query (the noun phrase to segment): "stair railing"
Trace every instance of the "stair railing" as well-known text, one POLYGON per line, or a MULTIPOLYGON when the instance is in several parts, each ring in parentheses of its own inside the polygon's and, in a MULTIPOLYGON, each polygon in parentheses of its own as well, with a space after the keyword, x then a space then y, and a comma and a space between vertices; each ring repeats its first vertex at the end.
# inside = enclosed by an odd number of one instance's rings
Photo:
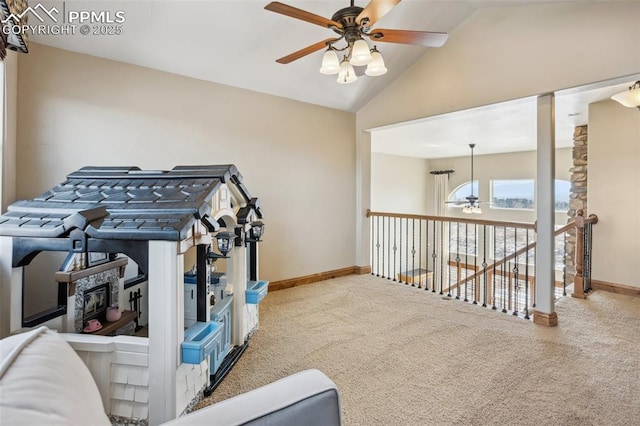
POLYGON ((591 274, 593 225, 598 222, 598 217, 594 214, 589 215, 586 219, 584 216, 584 211, 581 209, 576 212, 575 225, 576 229, 575 264, 574 290, 571 297, 586 298, 591 289, 591 274))
MULTIPOLYGON (((486 220, 480 219, 377 212, 367 211, 367 217, 371 218, 371 263, 373 275, 415 287, 505 312, 529 318, 530 311, 535 305, 535 224, 529 223, 486 220)), ((575 245, 580 248, 576 278, 582 279, 583 289, 590 287, 591 231, 590 225, 597 222, 595 214, 584 220, 582 232, 577 226, 581 221, 579 214, 578 219, 556 230, 556 297, 567 295, 568 276, 565 258, 567 254, 567 234, 576 226, 576 234, 585 241, 575 245)))

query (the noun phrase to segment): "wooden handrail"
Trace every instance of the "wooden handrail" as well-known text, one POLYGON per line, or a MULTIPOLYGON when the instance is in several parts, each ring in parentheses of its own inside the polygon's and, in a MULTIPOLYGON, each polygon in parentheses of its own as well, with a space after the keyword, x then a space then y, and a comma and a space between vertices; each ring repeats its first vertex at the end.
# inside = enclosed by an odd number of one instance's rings
POLYGON ((388 217, 408 219, 427 220, 447 222, 453 222, 502 227, 511 227, 525 229, 535 229, 535 223, 506 221, 500 221, 477 219, 472 219, 453 217, 422 215, 382 212, 375 212, 367 209, 366 217, 376 216, 381 217, 388 217))
POLYGON ((570 222, 558 229, 554 232, 554 237, 555 237, 567 231, 575 226, 576 226, 576 224, 575 220, 570 222))

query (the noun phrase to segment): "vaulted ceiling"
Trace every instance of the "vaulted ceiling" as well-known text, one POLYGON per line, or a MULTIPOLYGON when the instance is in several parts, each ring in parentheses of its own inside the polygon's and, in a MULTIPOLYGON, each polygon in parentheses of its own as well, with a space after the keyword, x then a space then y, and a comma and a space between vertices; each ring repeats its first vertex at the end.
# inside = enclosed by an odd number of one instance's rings
MULTIPOLYGON (((46 5, 55 5, 61 10, 87 10, 88 4, 93 11, 124 11, 126 20, 122 25, 122 35, 82 35, 79 30, 73 35, 36 35, 31 38, 35 42, 64 49, 191 77, 347 111, 356 111, 408 68, 421 56, 428 53, 430 48, 389 43, 376 43, 386 61, 388 73, 379 77, 362 76, 357 82, 347 85, 336 84, 336 76, 321 75, 319 71, 323 51, 319 51, 287 65, 275 63, 276 59, 334 35, 332 30, 264 10, 268 0, 197 1, 155 0, 83 1, 67 0, 64 5, 58 0, 40 2, 46 5)), ((383 17, 374 27, 380 28, 446 32, 451 33, 478 8, 548 2, 550 0, 450 0, 446 1, 404 0, 383 17)), ((339 9, 349 6, 349 0, 312 1, 284 0, 286 4, 329 18, 339 9)), ((359 0, 355 4, 364 8, 369 1, 359 0)))
MULTIPOLYGON (((120 35, 83 35, 79 30, 72 35, 36 35, 30 38, 37 43, 204 80, 346 111, 356 112, 405 71, 419 58, 435 48, 388 43, 376 43, 385 60, 389 73, 379 77, 361 76, 354 84, 342 85, 337 83, 335 75, 324 75, 319 72, 323 49, 286 65, 275 63, 276 59, 336 34, 330 29, 264 10, 268 0, 196 1, 156 0, 81 1, 41 0, 42 4, 68 10, 108 11, 124 11, 125 18, 120 35)), ((466 154, 469 135, 473 135, 481 153, 535 149, 534 100, 524 100, 504 105, 428 119, 377 131, 374 138, 374 151, 429 158, 466 154), (431 140, 429 147, 418 141, 431 140), (501 125, 487 126, 498 121, 501 125)), ((377 22, 374 28, 382 28, 446 32, 455 38, 456 28, 480 8, 499 7, 515 7, 538 3, 553 3, 555 0, 404 0, 377 22)), ((586 119, 587 102, 605 99, 621 87, 622 82, 616 82, 617 86, 609 89, 598 87, 598 93, 573 93, 559 103, 558 128, 566 130, 586 119)), ((286 4, 329 18, 339 9, 349 6, 349 0, 312 1, 308 0, 283 0, 286 4)), ((369 1, 359 0, 354 3, 363 8, 369 1)), ((559 147, 569 140, 559 139, 559 147)))

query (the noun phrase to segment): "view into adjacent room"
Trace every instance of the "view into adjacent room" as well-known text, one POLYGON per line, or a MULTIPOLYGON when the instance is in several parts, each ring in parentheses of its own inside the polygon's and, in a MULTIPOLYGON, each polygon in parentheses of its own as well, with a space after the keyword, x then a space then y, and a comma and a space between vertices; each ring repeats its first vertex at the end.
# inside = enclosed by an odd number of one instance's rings
MULTIPOLYGON (((371 261, 374 275, 414 285, 529 318, 529 311, 535 303, 535 248, 537 144, 537 97, 531 97, 432 117, 371 130, 371 198, 372 222, 371 261), (443 215, 452 219, 440 220, 443 215)), ((575 229, 569 227, 579 213, 599 212, 587 207, 589 181, 587 172, 598 174, 598 159, 593 166, 589 161, 601 148, 588 152, 590 115, 595 126, 612 126, 600 111, 601 107, 622 108, 609 98, 627 87, 626 79, 555 92, 555 236, 556 298, 572 292, 576 243, 575 229)), ((591 259, 583 272, 591 275, 591 259)), ((596 203, 596 208, 601 211, 605 206, 596 203)), ((607 245, 598 234, 598 243, 607 245)), ((591 235, 587 235, 587 244, 591 244, 591 235)))

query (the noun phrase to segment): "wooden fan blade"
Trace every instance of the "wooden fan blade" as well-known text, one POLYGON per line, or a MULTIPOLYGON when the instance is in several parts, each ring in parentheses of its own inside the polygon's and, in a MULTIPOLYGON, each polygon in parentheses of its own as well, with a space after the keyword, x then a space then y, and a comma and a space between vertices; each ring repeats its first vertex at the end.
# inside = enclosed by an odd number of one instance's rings
POLYGON ((448 33, 416 31, 402 30, 376 29, 369 33, 371 40, 376 41, 394 43, 420 45, 430 47, 440 47, 444 44, 448 37, 448 33))
POLYGON ((278 2, 271 2, 265 6, 265 9, 277 13, 318 25, 328 28, 334 26, 338 28, 342 28, 341 24, 332 20, 320 16, 294 7, 278 2))
POLYGON ((295 52, 286 56, 276 60, 276 62, 283 64, 287 64, 324 48, 329 43, 339 40, 339 38, 329 38, 327 39, 309 46, 295 52))
POLYGON ((370 27, 387 13, 402 0, 371 0, 371 1, 358 16, 355 21, 360 24, 362 23, 365 27, 370 27))

